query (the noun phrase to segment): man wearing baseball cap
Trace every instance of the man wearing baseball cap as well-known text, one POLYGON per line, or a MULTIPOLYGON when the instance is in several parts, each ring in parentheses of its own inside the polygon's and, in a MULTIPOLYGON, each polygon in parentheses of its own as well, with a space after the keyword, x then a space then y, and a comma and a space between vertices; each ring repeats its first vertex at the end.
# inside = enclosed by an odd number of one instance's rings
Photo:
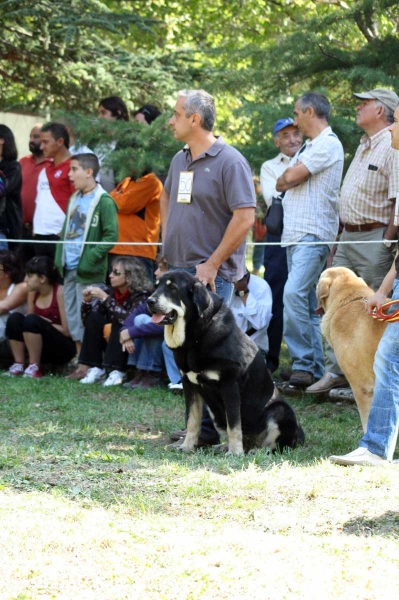
MULTIPOLYGON (((272 317, 267 331, 269 342, 269 348, 267 356, 267 365, 270 371, 274 372, 279 367, 279 358, 283 333, 283 293, 288 274, 287 268, 286 249, 279 246, 265 246, 264 253, 265 279, 271 288, 273 301, 272 310, 272 317)), ((278 178, 287 168, 291 159, 301 147, 303 139, 302 135, 292 119, 288 117, 277 120, 273 128, 274 145, 281 151, 276 157, 263 163, 261 168, 260 177, 262 192, 267 208, 272 204, 272 198, 279 194, 276 189, 276 182, 278 178)), ((265 242, 280 242, 282 237, 267 233, 265 242)))
MULTIPOLYGON (((377 88, 367 92, 354 94, 360 101, 357 107, 356 124, 365 131, 342 185, 339 204, 339 214, 344 227, 340 240, 355 243, 339 245, 331 266, 343 266, 349 268, 365 280, 365 282, 376 291, 391 267, 396 244, 396 230, 393 221, 396 194, 398 187, 398 154, 391 146, 391 137, 388 129, 393 121, 394 112, 399 104, 399 97, 393 90, 377 88), (374 242, 369 244, 361 243, 367 241, 374 242)), ((336 360, 333 350, 327 344, 326 349, 327 358, 324 375, 318 382, 307 388, 306 392, 313 394, 324 394, 335 388, 344 387, 348 385, 336 360)))

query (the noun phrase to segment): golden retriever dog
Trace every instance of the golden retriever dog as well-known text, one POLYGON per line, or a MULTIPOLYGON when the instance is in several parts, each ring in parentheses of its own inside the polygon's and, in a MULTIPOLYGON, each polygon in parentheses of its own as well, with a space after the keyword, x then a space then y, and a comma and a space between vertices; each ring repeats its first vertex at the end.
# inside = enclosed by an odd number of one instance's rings
POLYGON ((375 379, 373 368, 374 356, 380 339, 386 327, 386 323, 375 320, 367 313, 367 300, 375 293, 364 281, 348 268, 342 267, 327 268, 321 275, 317 287, 317 294, 320 312, 324 312, 321 325, 322 333, 335 352, 338 363, 348 380, 354 394, 364 432, 366 430, 369 412, 373 396, 374 383, 375 379))

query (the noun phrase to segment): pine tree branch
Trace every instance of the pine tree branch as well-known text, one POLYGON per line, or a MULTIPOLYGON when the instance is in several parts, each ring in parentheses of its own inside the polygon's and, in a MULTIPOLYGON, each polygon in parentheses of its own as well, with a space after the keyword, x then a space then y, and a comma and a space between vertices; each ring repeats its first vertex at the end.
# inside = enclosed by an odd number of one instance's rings
POLYGON ((318 43, 318 47, 321 53, 322 54, 336 61, 341 63, 343 66, 348 67, 349 67, 349 64, 344 61, 340 58, 324 50, 322 46, 319 44, 318 43))
MULTIPOLYGON (((373 26, 370 15, 367 19, 367 24, 365 21, 365 16, 359 11, 355 11, 353 14, 354 19, 359 29, 365 38, 369 43, 373 42, 375 38, 375 32, 370 29, 370 24, 372 24, 373 26)), ((371 28, 374 29, 374 26, 371 28)))

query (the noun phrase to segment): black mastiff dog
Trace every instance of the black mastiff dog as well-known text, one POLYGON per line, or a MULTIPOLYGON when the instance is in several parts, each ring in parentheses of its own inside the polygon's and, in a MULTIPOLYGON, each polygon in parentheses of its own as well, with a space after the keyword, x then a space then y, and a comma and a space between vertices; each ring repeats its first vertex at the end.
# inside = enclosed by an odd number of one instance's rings
POLYGON ((186 438, 180 447, 185 452, 194 451, 200 434, 203 401, 207 405, 217 430, 221 434, 227 434, 229 453, 240 454, 256 448, 282 449, 286 447, 293 448, 304 441, 304 434, 290 405, 283 400, 273 398, 274 386, 261 353, 252 341, 237 325, 232 313, 218 296, 208 291, 196 278, 184 271, 170 271, 160 277, 156 284, 156 291, 148 298, 148 308, 153 315, 152 320, 165 325, 165 341, 173 351, 177 365, 181 372, 188 418, 186 438))

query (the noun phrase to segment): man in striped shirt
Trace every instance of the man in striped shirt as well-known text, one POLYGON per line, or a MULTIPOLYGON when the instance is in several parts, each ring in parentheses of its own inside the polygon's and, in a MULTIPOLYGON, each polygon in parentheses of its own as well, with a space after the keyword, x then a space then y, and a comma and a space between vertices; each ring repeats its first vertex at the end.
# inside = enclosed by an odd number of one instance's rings
MULTIPOLYGON (((344 179, 340 195, 339 206, 340 219, 344 225, 341 241, 355 243, 339 245, 331 266, 343 266, 351 269, 375 290, 379 288, 392 263, 396 242, 389 240, 396 240, 396 228, 393 223, 395 200, 398 187, 398 152, 392 148, 389 127, 393 120, 394 109, 399 105, 399 98, 395 92, 387 89, 379 88, 367 92, 353 95, 361 101, 357 107, 356 124, 367 133, 360 139, 360 144, 344 179), (356 244, 360 242, 374 242, 369 244, 356 244)), ((315 394, 324 394, 335 388, 346 387, 348 384, 336 360, 333 350, 327 344, 326 349, 327 358, 325 373, 321 380, 308 388, 305 392, 315 394)))
POLYGON ((292 160, 289 167, 277 180, 276 189, 281 192, 286 192, 283 200, 284 214, 284 226, 282 238, 282 245, 287 247, 288 278, 284 291, 284 335, 293 363, 293 372, 289 381, 290 385, 297 387, 307 387, 313 383, 314 378, 321 378, 324 371, 324 360, 320 328, 320 318, 315 312, 317 306, 316 293, 316 285, 330 250, 329 243, 335 239, 338 231, 338 210, 337 203, 343 168, 344 155, 341 143, 328 124, 331 108, 328 99, 319 93, 310 92, 298 99, 294 107, 295 124, 307 139, 305 144, 292 160))

